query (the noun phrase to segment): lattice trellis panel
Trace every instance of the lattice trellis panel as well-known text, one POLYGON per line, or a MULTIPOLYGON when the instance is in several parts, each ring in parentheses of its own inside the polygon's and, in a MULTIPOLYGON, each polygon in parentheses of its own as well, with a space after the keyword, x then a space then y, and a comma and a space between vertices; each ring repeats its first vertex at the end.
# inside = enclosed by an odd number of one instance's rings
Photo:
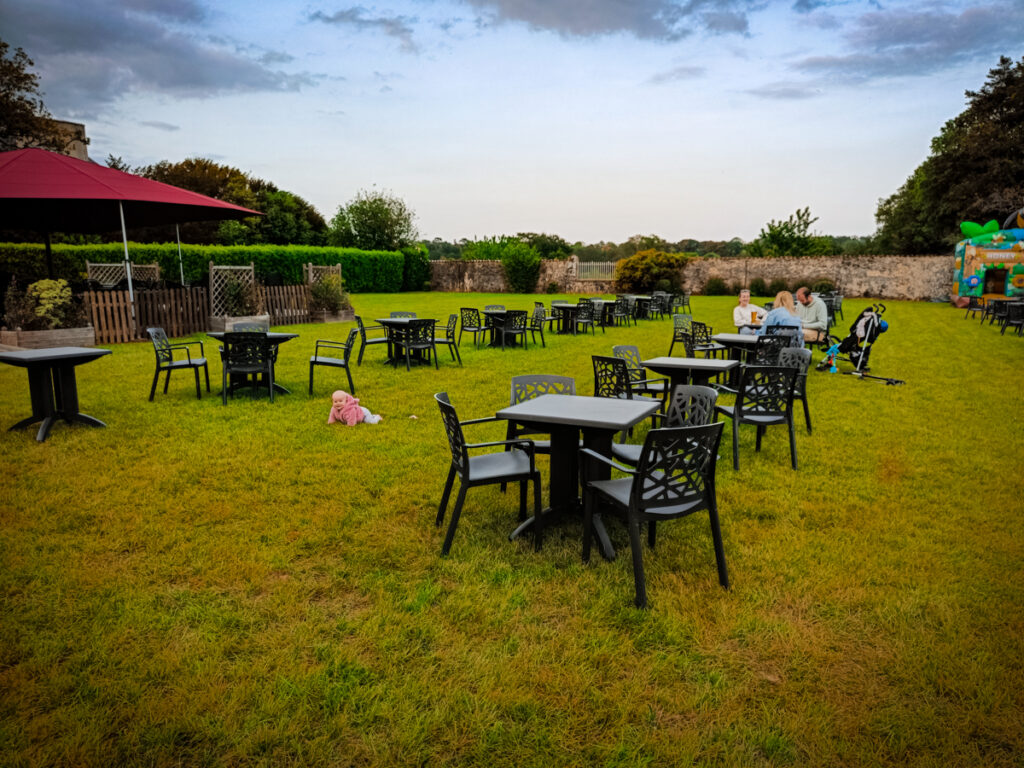
POLYGON ((325 277, 332 275, 336 275, 340 281, 342 276, 340 264, 328 266, 315 265, 311 263, 303 265, 306 284, 311 287, 316 284, 320 283, 325 277))
POLYGON ((253 262, 246 266, 216 266, 210 261, 209 266, 209 280, 210 314, 214 317, 225 317, 227 313, 225 297, 226 287, 232 280, 240 283, 253 291, 258 296, 253 262))
MULTIPOLYGON (((87 278, 106 288, 112 288, 127 278, 124 262, 112 263, 94 263, 86 261, 87 278)), ((133 280, 157 283, 160 279, 160 269, 157 263, 140 265, 130 263, 133 280)))

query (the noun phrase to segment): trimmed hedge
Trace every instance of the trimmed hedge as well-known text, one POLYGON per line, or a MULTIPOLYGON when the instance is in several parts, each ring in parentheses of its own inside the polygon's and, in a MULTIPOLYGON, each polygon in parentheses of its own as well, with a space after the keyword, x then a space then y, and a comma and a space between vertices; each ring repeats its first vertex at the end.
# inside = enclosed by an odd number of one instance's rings
MULTIPOLYGON (((192 285, 207 281, 209 261, 219 265, 246 265, 253 262, 258 280, 275 284, 301 284, 303 264, 332 265, 340 262, 346 291, 353 293, 378 292, 397 292, 403 290, 403 276, 406 269, 406 256, 399 252, 362 250, 351 248, 294 245, 214 246, 182 244, 182 258, 185 280, 192 285)), ((86 271, 85 262, 109 263, 124 261, 124 248, 122 243, 87 245, 53 244, 54 276, 76 283, 83 281, 86 271)), ((16 275, 21 283, 27 284, 46 277, 44 245, 31 243, 0 243, 0 271, 16 275)), ((134 264, 159 263, 163 279, 173 283, 179 280, 178 250, 176 243, 144 244, 129 242, 129 255, 134 264)), ((409 287, 420 291, 422 284, 409 287)))

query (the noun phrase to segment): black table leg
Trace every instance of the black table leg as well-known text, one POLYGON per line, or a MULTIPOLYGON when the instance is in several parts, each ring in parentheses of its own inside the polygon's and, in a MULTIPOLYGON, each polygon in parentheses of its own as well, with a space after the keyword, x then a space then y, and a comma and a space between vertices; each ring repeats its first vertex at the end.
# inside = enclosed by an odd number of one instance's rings
MULTIPOLYGON (((583 439, 585 447, 610 458, 612 454, 611 446, 614 433, 606 430, 585 430, 583 439)), ((595 508, 592 521, 594 531, 602 557, 610 561, 615 559, 616 554, 600 515, 600 510, 595 508)), ((611 468, 602 463, 591 461, 581 468, 581 480, 592 480, 609 479, 611 475, 611 468)))
MULTIPOLYGON (((578 493, 578 462, 579 432, 576 427, 562 426, 553 428, 550 434, 551 440, 549 489, 549 506, 543 513, 545 517, 570 513, 577 513, 580 508, 578 493)), ((509 536, 509 541, 514 539, 534 526, 534 518, 530 517, 521 523, 509 536)))

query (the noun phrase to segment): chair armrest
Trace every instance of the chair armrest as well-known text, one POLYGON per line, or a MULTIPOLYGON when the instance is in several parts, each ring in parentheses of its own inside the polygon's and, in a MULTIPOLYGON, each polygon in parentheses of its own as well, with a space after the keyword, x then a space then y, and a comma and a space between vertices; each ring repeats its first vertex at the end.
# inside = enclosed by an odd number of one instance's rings
MULTIPOLYGON (((172 350, 180 349, 185 351, 188 362, 191 363, 191 355, 189 345, 199 344, 200 348, 200 357, 204 356, 202 341, 192 341, 190 342, 179 342, 169 345, 168 348, 172 350)), ((173 351, 172 353, 172 359, 173 357, 173 351)))
POLYGON ((347 349, 347 345, 343 342, 339 342, 331 340, 317 340, 316 342, 314 355, 318 357, 320 347, 322 346, 329 349, 338 349, 343 351, 347 349))
POLYGON ((498 417, 494 416, 485 417, 474 419, 466 420, 460 422, 460 426, 470 425, 475 424, 484 423, 494 421, 499 421, 498 417))
POLYGON ((588 448, 583 448, 578 451, 581 457, 585 455, 590 458, 596 459, 616 469, 628 474, 632 475, 636 474, 636 470, 628 468, 601 454, 588 448))
POLYGON ((465 445, 466 450, 479 448, 510 445, 519 447, 528 454, 531 473, 535 471, 535 445, 533 441, 529 439, 521 438, 517 439, 470 444, 465 445))

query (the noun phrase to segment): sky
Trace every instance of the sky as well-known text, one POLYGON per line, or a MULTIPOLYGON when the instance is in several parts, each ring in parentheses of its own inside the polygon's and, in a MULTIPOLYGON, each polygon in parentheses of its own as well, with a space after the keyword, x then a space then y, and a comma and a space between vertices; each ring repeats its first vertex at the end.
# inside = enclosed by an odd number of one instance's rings
POLYGON ((398 195, 414 212, 421 237, 452 240, 528 232, 557 234, 572 242, 622 241, 635 234, 655 234, 668 240, 754 238, 765 224, 809 205, 819 234, 871 235, 878 200, 894 193, 924 158, 944 123, 965 109, 965 90, 977 90, 1003 54, 1018 60, 1024 52, 1024 0, 954 0, 947 2, 834 0, 393 0, 355 5, 349 0, 0 0, 0 38, 32 57, 47 109, 56 117, 85 123, 94 161, 116 155, 133 166, 202 156, 239 169, 305 198, 328 220, 362 189, 398 195))

